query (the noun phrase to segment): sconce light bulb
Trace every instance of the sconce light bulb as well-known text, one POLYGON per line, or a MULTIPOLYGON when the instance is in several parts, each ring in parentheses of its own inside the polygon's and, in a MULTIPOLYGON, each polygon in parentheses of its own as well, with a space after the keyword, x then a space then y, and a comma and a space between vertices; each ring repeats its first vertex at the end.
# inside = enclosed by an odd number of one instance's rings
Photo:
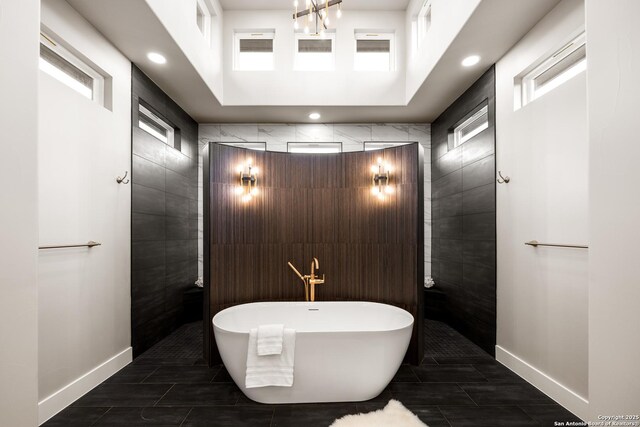
POLYGON ((327 16, 325 20, 325 22, 328 26, 330 24, 330 20, 328 16, 327 16))
POLYGON ((374 165, 372 165, 371 168, 371 172, 375 174, 377 174, 379 171, 378 166, 374 165))
POLYGON ((297 19, 294 22, 294 29, 297 30, 299 29, 299 25, 297 19))
POLYGON ((252 164, 252 159, 250 158, 248 159, 247 160, 247 165, 251 166, 252 164))
POLYGON ((258 194, 258 189, 254 187, 254 188, 251 189, 250 195, 254 196, 258 194))
POLYGON ((380 191, 377 195, 379 199, 383 199, 384 198, 384 194, 381 192, 380 191))
POLYGON ((242 197, 243 202, 245 202, 245 203, 251 200, 251 195, 247 194, 242 197))
POLYGON ((254 167, 252 169, 252 173, 255 175, 259 174, 258 173, 258 168, 254 167))
POLYGON ((294 1, 293 3, 295 8, 297 8, 299 4, 298 0, 294 0, 294 1))
POLYGON ((371 191, 373 195, 378 195, 379 193, 378 187, 376 186, 375 186, 371 188, 371 191))
POLYGON ((391 168, 389 164, 384 164, 384 168, 385 172, 389 173, 390 171, 391 173, 391 168))
POLYGON ((385 192, 388 194, 392 194, 393 192, 393 187, 392 187, 388 185, 387 185, 385 189, 385 192))
POLYGON ((238 195, 242 194, 244 192, 243 187, 239 186, 235 188, 235 193, 238 195))
POLYGON ((305 34, 309 34, 309 27, 307 26, 304 27, 304 32, 305 34))
POLYGON ((378 157, 377 160, 378 165, 381 165, 383 161, 382 157, 378 157))
POLYGON ((340 4, 338 9, 336 13, 337 18, 340 19, 342 17, 341 4, 340 4))

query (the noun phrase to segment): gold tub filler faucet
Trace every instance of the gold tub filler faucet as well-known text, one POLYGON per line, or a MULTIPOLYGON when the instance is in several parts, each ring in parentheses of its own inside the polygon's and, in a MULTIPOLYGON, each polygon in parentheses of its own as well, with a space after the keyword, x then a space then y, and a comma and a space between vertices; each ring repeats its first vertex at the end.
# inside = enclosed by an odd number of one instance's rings
POLYGON ((323 274, 321 279, 316 277, 316 269, 319 269, 319 263, 318 259, 314 257, 311 266, 311 271, 309 275, 303 275, 295 268, 291 262, 287 262, 289 266, 303 282, 305 287, 305 300, 311 302, 315 301, 315 285, 324 284, 325 282, 325 275, 323 274))

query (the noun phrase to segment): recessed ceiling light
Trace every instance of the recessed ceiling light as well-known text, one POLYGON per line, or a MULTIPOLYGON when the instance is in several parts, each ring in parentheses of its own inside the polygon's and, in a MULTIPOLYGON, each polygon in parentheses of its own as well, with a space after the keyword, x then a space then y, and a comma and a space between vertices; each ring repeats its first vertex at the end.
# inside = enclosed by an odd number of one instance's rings
POLYGON ((315 112, 314 112, 310 114, 309 113, 309 118, 313 120, 317 120, 320 119, 321 115, 319 113, 315 112))
POLYGON ((476 55, 473 55, 469 56, 464 59, 461 64, 466 67, 469 67, 477 64, 480 60, 480 56, 476 55))
POLYGON ((157 64, 164 64, 167 62, 166 58, 162 55, 158 53, 154 52, 149 52, 147 55, 148 59, 157 64))

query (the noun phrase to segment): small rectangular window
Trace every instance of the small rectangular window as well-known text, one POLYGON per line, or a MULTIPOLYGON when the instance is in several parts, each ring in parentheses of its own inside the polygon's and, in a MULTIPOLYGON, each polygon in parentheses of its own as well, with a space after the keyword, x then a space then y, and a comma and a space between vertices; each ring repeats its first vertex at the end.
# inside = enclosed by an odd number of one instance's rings
POLYGON ((235 42, 234 69, 240 71, 268 71, 274 69, 274 58, 273 49, 275 34, 274 30, 265 30, 267 31, 245 32, 237 32, 235 35, 235 42))
POLYGON ((55 41, 49 36, 41 33, 39 69, 87 98, 103 105, 104 93, 104 76, 55 41))
POLYGON ((239 148, 243 148, 258 151, 266 151, 266 143, 264 142, 245 142, 241 143, 233 142, 221 142, 218 144, 224 145, 231 146, 239 148))
POLYGON ((288 142, 288 153, 298 153, 321 154, 339 153, 342 152, 342 144, 339 142, 310 142, 306 143, 298 142, 288 142))
POLYGON ((393 48, 394 34, 390 32, 386 33, 356 32, 355 36, 356 40, 356 51, 354 59, 354 69, 357 71, 393 71, 393 48))
POLYGON ((138 119, 138 127, 159 140, 170 146, 179 150, 180 148, 176 143, 176 137, 174 127, 167 122, 141 103, 139 104, 138 119))
POLYGON ((488 106, 486 105, 480 109, 469 118, 455 128, 453 132, 454 144, 454 148, 464 143, 488 128, 488 106))
POLYGON ((205 23, 206 19, 205 14, 200 5, 198 3, 197 6, 197 14, 196 19, 197 25, 199 29, 203 34, 204 36, 206 29, 205 23))
POLYGON ((298 71, 333 71, 335 64, 334 46, 335 44, 335 33, 326 33, 324 36, 320 35, 309 35, 297 33, 295 40, 296 44, 295 53, 294 69, 298 71))
POLYGON ((425 38, 431 27, 432 19, 432 5, 431 0, 425 0, 418 14, 417 19, 417 37, 416 44, 420 45, 425 38))
POLYGON ((521 78, 522 106, 540 97, 549 92, 586 70, 587 66, 586 57, 586 44, 585 33, 583 33, 557 51, 532 70, 528 72, 521 78))
POLYGON ((402 141, 398 142, 394 142, 387 141, 383 142, 364 142, 364 151, 372 151, 379 150, 401 146, 411 144, 411 142, 404 142, 402 141))
POLYGON ((198 28, 208 44, 211 44, 213 31, 212 27, 213 23, 213 14, 207 3, 207 0, 196 0, 196 24, 198 28))

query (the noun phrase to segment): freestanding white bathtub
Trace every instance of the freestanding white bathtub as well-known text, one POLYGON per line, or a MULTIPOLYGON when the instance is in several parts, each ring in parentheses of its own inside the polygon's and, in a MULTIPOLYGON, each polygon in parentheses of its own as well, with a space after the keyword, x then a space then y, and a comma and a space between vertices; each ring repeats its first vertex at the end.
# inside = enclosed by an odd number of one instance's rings
POLYGON ((267 302, 238 305, 224 310, 214 316, 213 323, 216 342, 224 364, 233 380, 248 398, 261 403, 290 403, 362 401, 372 399, 381 393, 391 380, 402 362, 410 341, 414 318, 408 311, 389 305, 367 302, 267 302), (245 388, 245 378, 249 331, 263 324, 281 324, 296 330, 294 385, 290 387, 245 388))

